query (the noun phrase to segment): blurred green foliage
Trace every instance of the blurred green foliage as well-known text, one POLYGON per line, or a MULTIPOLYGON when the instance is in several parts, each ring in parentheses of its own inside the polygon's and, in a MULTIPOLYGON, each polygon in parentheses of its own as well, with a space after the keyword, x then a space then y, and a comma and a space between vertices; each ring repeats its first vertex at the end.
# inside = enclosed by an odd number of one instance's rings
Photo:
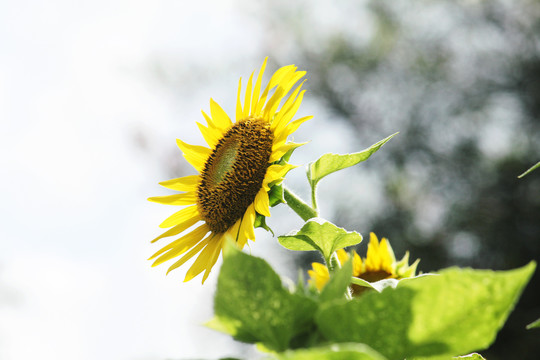
POLYGON ((488 347, 505 321, 535 269, 535 263, 510 271, 477 270, 454 268, 445 269, 437 274, 401 280, 396 288, 388 287, 381 292, 372 291, 348 300, 344 295, 352 273, 352 261, 347 262, 320 293, 302 285, 295 289, 284 288, 278 275, 264 260, 243 253, 228 243, 219 277, 214 305, 215 317, 208 325, 213 328, 229 334, 239 341, 253 343, 283 359, 304 359, 310 356, 315 359, 329 359, 340 358, 331 352, 341 352, 342 358, 375 359, 436 359, 464 354, 488 347), (339 343, 344 344, 342 348, 323 347, 339 343), (294 349, 304 349, 297 352, 290 352, 294 349))

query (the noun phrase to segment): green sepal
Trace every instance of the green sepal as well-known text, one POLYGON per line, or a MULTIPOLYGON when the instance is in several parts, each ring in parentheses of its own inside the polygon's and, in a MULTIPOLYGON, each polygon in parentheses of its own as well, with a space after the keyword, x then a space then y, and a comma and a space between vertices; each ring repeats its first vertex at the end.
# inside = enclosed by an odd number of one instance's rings
POLYGON ((319 181, 326 176, 332 173, 355 165, 368 159, 371 155, 377 151, 388 141, 398 133, 394 133, 386 138, 374 144, 368 148, 359 152, 350 154, 338 154, 328 153, 323 155, 315 161, 309 164, 307 173, 308 179, 312 187, 316 186, 319 181))
MULTIPOLYGON (((277 184, 270 187, 268 194, 269 198, 269 204, 271 208, 281 203, 285 203, 283 186, 281 184, 277 184)), ((254 228, 262 228, 272 233, 273 237, 275 235, 273 231, 266 223, 266 216, 256 213, 256 216, 254 224, 254 228)))
POLYGON ((398 277, 403 278, 408 278, 413 277, 415 276, 417 267, 421 259, 417 259, 414 263, 410 265, 408 264, 409 260, 409 253, 407 250, 404 256, 400 261, 396 262, 395 271, 398 277))
POLYGON ((258 213, 256 213, 256 215, 254 223, 254 228, 262 228, 266 230, 267 231, 271 232, 274 237, 275 235, 273 231, 266 223, 266 217, 258 213))
POLYGON ((306 222, 300 230, 278 237, 280 244, 288 249, 298 251, 320 251, 323 255, 326 261, 329 261, 331 254, 335 251, 342 248, 358 244, 362 241, 362 236, 356 232, 348 232, 344 229, 340 228, 328 221, 321 218, 312 218, 306 222))
POLYGON ((286 144, 291 145, 295 145, 285 153, 279 161, 278 163, 282 165, 288 162, 293 153, 297 148, 306 144, 307 144, 307 142, 301 143, 293 143, 291 142, 286 144))
POLYGON ((280 184, 276 184, 278 185, 273 185, 268 192, 269 200, 270 207, 273 207, 281 203, 285 203, 284 193, 283 186, 280 184))

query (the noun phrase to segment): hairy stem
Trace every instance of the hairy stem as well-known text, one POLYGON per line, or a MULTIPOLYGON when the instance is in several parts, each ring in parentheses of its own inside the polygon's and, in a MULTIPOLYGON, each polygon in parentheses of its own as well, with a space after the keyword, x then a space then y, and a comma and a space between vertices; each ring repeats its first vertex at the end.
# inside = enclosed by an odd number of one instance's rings
POLYGON ((311 207, 307 204, 290 190, 284 186, 283 187, 284 193, 284 197, 288 206, 296 213, 305 221, 318 216, 318 212, 311 207))

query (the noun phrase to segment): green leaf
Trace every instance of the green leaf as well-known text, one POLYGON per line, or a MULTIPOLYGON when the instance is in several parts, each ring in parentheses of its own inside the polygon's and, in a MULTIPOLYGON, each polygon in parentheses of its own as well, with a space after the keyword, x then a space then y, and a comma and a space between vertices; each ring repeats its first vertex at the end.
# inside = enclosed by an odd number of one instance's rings
POLYGON ((337 299, 343 298, 351 282, 353 268, 352 255, 347 262, 340 268, 333 272, 328 283, 326 284, 321 292, 319 299, 323 302, 331 301, 337 299))
POLYGON ((526 329, 540 328, 540 319, 537 319, 537 320, 526 326, 526 329))
POLYGON ((518 178, 521 178, 525 176, 531 172, 539 167, 540 167, 540 161, 534 165, 530 168, 520 175, 519 174, 518 178))
POLYGON ((395 133, 380 141, 374 144, 368 148, 359 152, 350 154, 334 154, 330 153, 322 155, 319 159, 309 164, 307 174, 310 183, 313 187, 324 177, 334 172, 350 167, 368 159, 371 155, 377 151, 388 141, 398 133, 395 133))
POLYGON ((313 328, 313 316, 317 306, 314 301, 299 294, 291 294, 282 285, 280 278, 264 260, 243 253, 235 249, 233 245, 228 245, 224 252, 224 262, 220 271, 214 305, 215 318, 208 324, 211 328, 229 333, 237 340, 252 343, 257 342, 262 343, 265 347, 274 351, 283 351, 287 349, 292 339, 313 328))
POLYGON ((356 232, 348 232, 344 229, 337 226, 321 218, 312 218, 305 223, 301 230, 283 236, 279 236, 278 239, 281 245, 288 249, 298 251, 311 251, 316 250, 321 252, 327 261, 332 253, 336 250, 349 246, 359 244, 362 240, 362 236, 356 232))
POLYGON ((364 344, 334 344, 328 346, 297 350, 295 351, 288 351, 281 354, 276 354, 274 359, 283 360, 341 360, 345 359, 350 360, 386 360, 386 358, 364 344))
POLYGON ((350 301, 335 302, 321 305, 321 309, 316 316, 316 322, 321 332, 329 341, 340 342, 357 342, 364 343, 391 359, 443 356, 453 356, 487 348, 494 340, 497 332, 502 326, 535 269, 535 263, 531 262, 527 266, 511 271, 495 271, 452 268, 441 271, 438 276, 426 276, 409 281, 401 281, 395 289, 387 287, 380 293, 370 292, 350 301))

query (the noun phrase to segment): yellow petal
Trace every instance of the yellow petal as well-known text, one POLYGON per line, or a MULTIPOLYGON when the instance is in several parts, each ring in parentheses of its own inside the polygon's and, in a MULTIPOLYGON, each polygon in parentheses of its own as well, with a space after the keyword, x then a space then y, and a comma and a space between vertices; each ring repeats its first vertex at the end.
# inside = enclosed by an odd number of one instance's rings
POLYGON ((327 267, 322 264, 318 263, 312 263, 312 266, 313 270, 308 270, 308 275, 310 276, 311 280, 310 282, 315 284, 316 288, 320 291, 325 286, 329 279, 329 272, 327 267))
POLYGON ((279 160, 280 159, 290 150, 304 145, 308 143, 306 142, 302 143, 298 143, 290 142, 292 143, 288 143, 280 144, 278 147, 278 144, 273 144, 272 151, 272 153, 269 160, 269 164, 279 160))
POLYGON ((186 177, 177 178, 161 182, 159 184, 164 187, 172 190, 183 191, 196 191, 198 185, 200 181, 200 177, 201 176, 197 175, 184 176, 186 177))
POLYGON ((268 192, 263 189, 261 189, 257 194, 254 201, 255 209, 258 213, 264 216, 270 217, 271 216, 269 208, 270 208, 268 192))
POLYGON ((238 242, 238 238, 239 228, 241 223, 241 219, 237 221, 236 222, 229 230, 228 230, 224 233, 223 237, 228 239, 236 243, 238 242))
POLYGON ((198 122, 196 122, 197 125, 206 142, 209 146, 210 148, 214 148, 220 139, 219 135, 217 135, 221 133, 218 131, 214 131, 211 127, 207 127, 198 122))
POLYGON ((277 88, 272 96, 268 101, 263 111, 264 111, 264 118, 268 120, 270 122, 273 118, 275 116, 277 108, 278 107, 281 100, 286 94, 286 90, 281 86, 277 88))
POLYGON ((287 77, 297 69, 294 65, 289 65, 281 68, 276 71, 272 76, 270 80, 261 97, 256 110, 256 113, 260 113, 264 104, 265 104, 267 96, 270 90, 280 84, 283 79, 287 77))
POLYGON ((238 243, 239 248, 243 248, 247 241, 248 240, 255 240, 254 225, 256 215, 255 210, 253 203, 247 209, 243 217, 242 221, 240 225, 238 243))
POLYGON ((312 262, 312 266, 314 271, 319 274, 325 275, 329 275, 328 268, 324 265, 320 263, 315 263, 317 262, 313 263, 312 262))
POLYGON ((366 267, 366 271, 376 271, 383 270, 381 267, 381 259, 380 255, 379 242, 377 237, 374 233, 370 233, 370 241, 368 245, 367 253, 365 263, 366 267))
POLYGON ((212 234, 201 241, 179 260, 169 267, 167 271, 167 274, 171 271, 179 267, 194 256, 196 254, 201 251, 202 248, 207 245, 211 238, 212 238, 212 234))
POLYGON ((185 193, 172 195, 151 197, 147 200, 154 202, 167 205, 188 205, 195 204, 197 200, 197 196, 195 192, 187 192, 185 193))
POLYGON ((210 107, 212 119, 216 127, 223 132, 227 131, 232 125, 232 122, 229 117, 223 109, 212 99, 210 99, 210 107))
POLYGON ((182 223, 187 220, 196 217, 200 217, 200 215, 196 205, 194 205, 185 208, 173 214, 160 224, 160 228, 167 228, 182 223))
POLYGON ((224 241, 223 240, 223 236, 218 235, 213 241, 217 242, 216 243, 216 247, 214 251, 215 252, 211 254, 211 258, 207 265, 202 281, 203 285, 207 278, 212 268, 215 264, 222 250, 224 241))
MULTIPOLYGON (((271 130, 274 131, 282 121, 286 114, 290 113, 296 103, 298 99, 297 96, 302 86, 305 81, 303 81, 295 90, 294 92, 290 94, 288 98, 281 108, 277 115, 273 121, 271 126, 271 130)), ((285 120, 282 122, 287 123, 294 115, 293 113, 288 120, 285 120)), ((300 103, 302 100, 300 98, 300 103)))
MULTIPOLYGON (((287 125, 295 115, 302 102, 305 93, 304 89, 294 101, 291 105, 286 108, 282 108, 279 113, 275 120, 276 124, 275 128, 274 133, 279 135, 285 129, 287 125)), ((289 132, 291 133, 295 131, 289 132)))
POLYGON ((296 120, 292 122, 284 128, 281 132, 276 134, 275 136, 274 143, 277 144, 285 143, 287 136, 295 132, 301 124, 313 118, 313 116, 307 116, 296 120))
POLYGON ((243 118, 243 114, 241 100, 240 101, 241 93, 241 77, 239 80, 237 96, 236 107, 236 119, 237 121, 242 119, 243 118))
POLYGON ((204 167, 206 161, 211 154, 211 150, 205 147, 196 145, 191 145, 184 142, 178 139, 176 141, 178 146, 182 151, 184 156, 189 163, 200 173, 204 167))
POLYGON ((202 109, 201 112, 207 123, 208 127, 215 128, 216 128, 216 126, 210 116, 208 116, 202 109))
POLYGON ((203 277, 203 284, 206 279, 209 273, 209 269, 211 269, 215 263, 217 259, 217 254, 218 256, 221 249, 220 243, 213 237, 209 242, 207 246, 203 249, 186 274, 184 281, 185 282, 189 281, 201 273, 202 271, 207 270, 206 277, 203 277))
POLYGON ((393 268, 392 266, 395 261, 395 256, 393 251, 387 239, 383 238, 380 243, 379 248, 379 252, 381 260, 381 266, 385 271, 386 269, 389 273, 393 273, 393 268))
POLYGON ((283 178, 289 171, 297 166, 291 164, 279 165, 275 164, 270 166, 269 166, 266 172, 265 177, 263 181, 263 187, 267 192, 269 189, 269 184, 283 179, 283 178))
POLYGON ((274 94, 271 98, 266 105, 264 110, 265 114, 270 114, 271 117, 275 113, 279 104, 281 100, 290 90, 299 79, 304 76, 306 72, 301 71, 299 72, 291 72, 285 75, 279 84, 274 94))
POLYGON ((342 266, 349 258, 349 257, 347 253, 344 249, 340 249, 336 251, 337 256, 340 263, 342 266))
POLYGON ((266 57, 262 65, 257 78, 253 92, 251 106, 251 114, 257 114, 256 111, 259 100, 259 96, 261 87, 262 79, 266 66, 268 57, 266 57))
POLYGON ((267 97, 270 90, 277 86, 283 77, 295 69, 294 65, 290 65, 281 68, 276 71, 272 76, 270 80, 262 94, 255 109, 255 114, 260 114, 266 102, 267 97))
POLYGON ((248 81, 247 87, 246 88, 244 105, 242 118, 244 119, 249 118, 251 106, 250 108, 252 93, 252 85, 253 73, 252 73, 248 81))
POLYGON ((157 241, 162 238, 176 235, 182 232, 193 225, 197 222, 203 219, 202 218, 199 213, 197 215, 187 219, 168 230, 164 233, 151 241, 153 243, 157 241))
POLYGON ((357 251, 353 251, 353 276, 357 277, 361 275, 363 272, 363 265, 361 257, 355 252, 357 251))
POLYGON ((150 259, 152 259, 160 255, 162 255, 155 260, 152 266, 156 266, 164 262, 169 260, 182 254, 194 246, 209 232, 209 228, 205 223, 187 234, 176 240, 164 247, 154 254, 150 259))
POLYGON ((306 73, 305 71, 296 71, 298 67, 293 67, 294 71, 292 71, 286 74, 285 75, 281 80, 278 86, 283 87, 286 91, 287 92, 293 87, 295 83, 299 81, 306 73))

